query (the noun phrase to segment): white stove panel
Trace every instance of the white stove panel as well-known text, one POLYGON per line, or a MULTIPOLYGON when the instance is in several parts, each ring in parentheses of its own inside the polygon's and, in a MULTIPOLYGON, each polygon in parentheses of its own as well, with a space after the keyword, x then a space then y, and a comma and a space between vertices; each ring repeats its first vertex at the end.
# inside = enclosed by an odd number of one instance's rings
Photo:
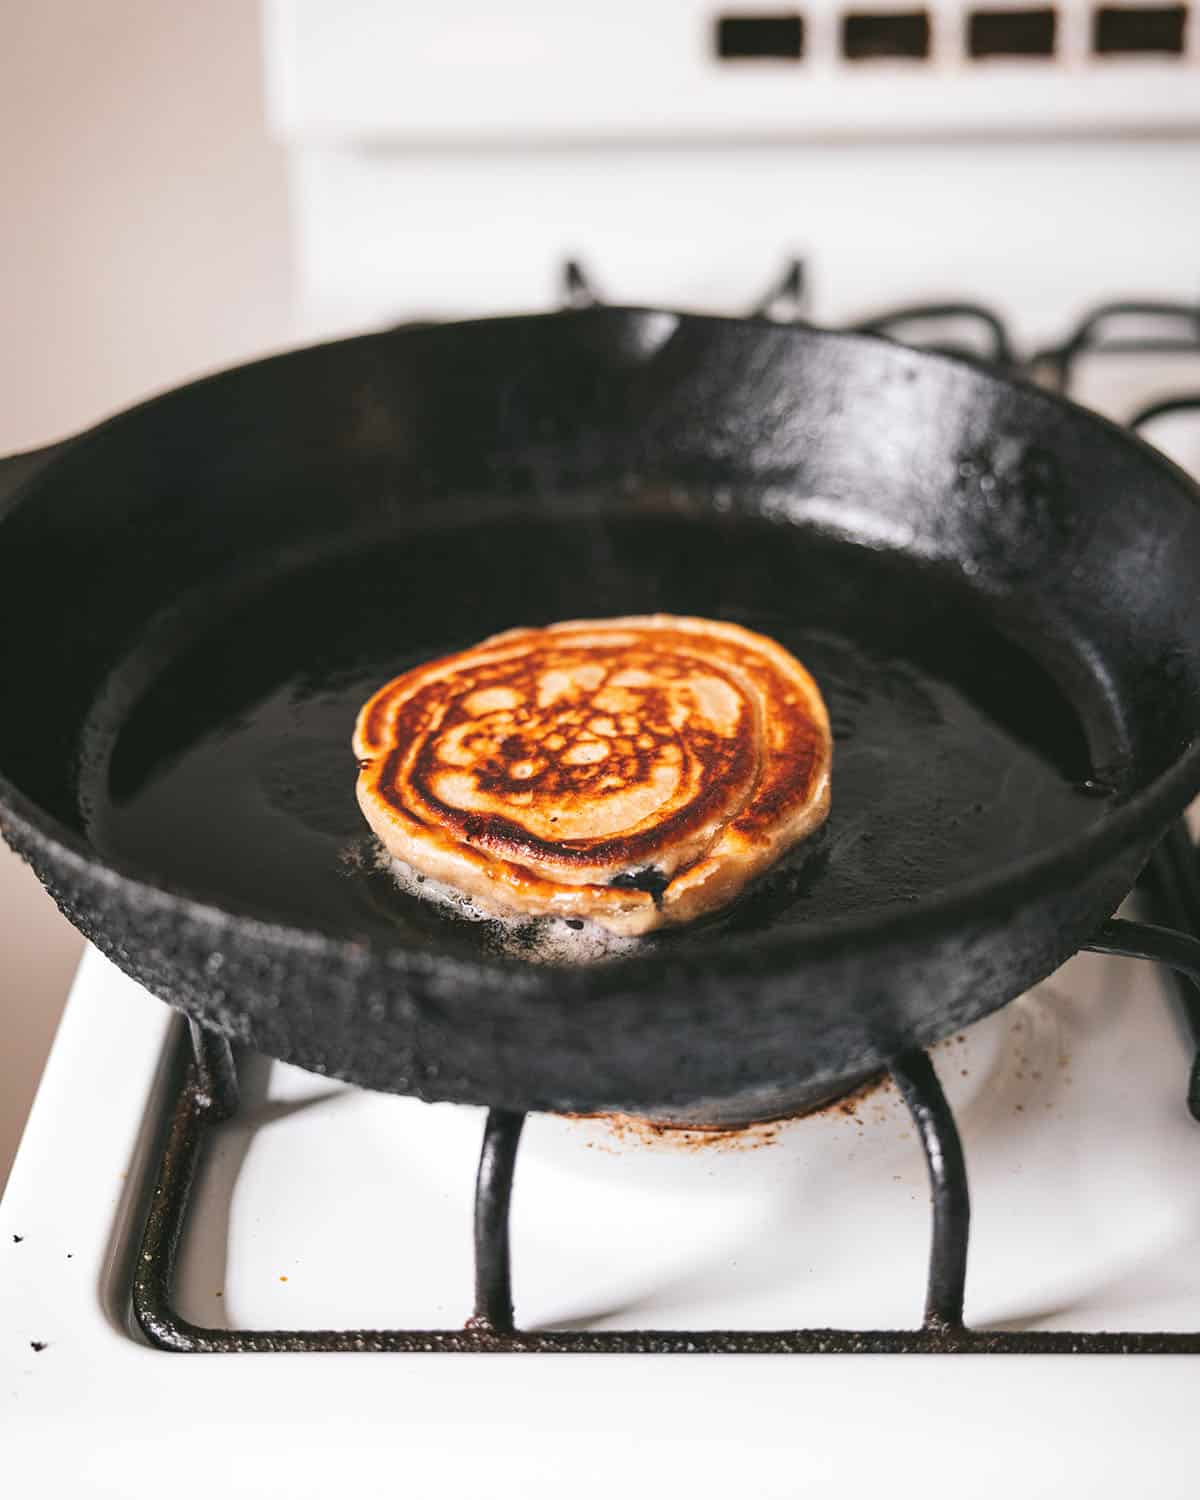
POLYGON ((920 143, 613 148, 409 151, 329 145, 290 156, 300 313, 305 336, 316 337, 403 320, 546 310, 556 305, 563 258, 581 256, 605 301, 742 314, 770 285, 790 253, 809 260, 813 320, 834 325, 901 303, 963 299, 987 302, 1012 321, 1014 338, 1023 351, 1061 339, 1091 305, 1121 295, 1193 301, 1199 293, 1196 247, 1200 236, 1200 140, 1066 142, 920 143))
POLYGON ((1050 35, 1033 54, 972 56, 972 16, 993 14, 1006 0, 882 0, 794 0, 789 5, 705 0, 606 0, 603 5, 512 0, 502 6, 471 0, 441 7, 385 4, 383 0, 271 0, 266 7, 269 104, 274 129, 296 142, 390 141, 405 145, 456 142, 706 141, 932 133, 949 136, 1105 131, 1200 125, 1200 27, 1167 25, 1157 51, 1107 50, 1114 38, 1096 38, 1097 0, 1058 0, 1050 35), (721 20, 743 22, 740 39, 721 26, 721 20), (775 21, 775 36, 763 35, 762 20, 775 21), (774 53, 747 58, 747 45, 774 53), (757 40, 744 24, 759 20, 757 40))
MULTIPOLYGON (((1141 430, 1144 437, 1158 447, 1171 459, 1194 475, 1200 473, 1200 419, 1196 411, 1166 415, 1146 424, 1141 430)), ((1200 397, 1200 381, 1192 390, 1200 397)))

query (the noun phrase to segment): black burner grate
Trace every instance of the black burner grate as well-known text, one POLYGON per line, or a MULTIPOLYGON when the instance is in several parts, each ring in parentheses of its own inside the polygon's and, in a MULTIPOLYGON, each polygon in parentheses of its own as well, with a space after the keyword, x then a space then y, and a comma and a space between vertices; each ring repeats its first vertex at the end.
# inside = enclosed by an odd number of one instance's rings
MULTIPOLYGON (((177 1316, 171 1304, 176 1259, 198 1165, 213 1125, 237 1113, 237 1071, 228 1041, 191 1023, 191 1047, 161 1158, 132 1285, 133 1311, 146 1337, 159 1348, 180 1352, 322 1352, 907 1353, 1200 1353, 1200 1332, 1150 1333, 991 1332, 972 1329, 962 1319, 971 1215, 965 1158, 955 1121, 928 1056, 918 1049, 894 1058, 890 1071, 913 1118, 925 1155, 931 1184, 932 1228, 924 1322, 920 1329, 866 1332, 840 1329, 743 1331, 526 1332, 514 1320, 509 1242, 509 1207, 524 1115, 492 1109, 486 1120, 475 1195, 476 1311, 465 1328, 440 1330, 244 1331, 201 1328, 177 1316)), ((1161 962, 1181 976, 1185 1012, 1193 1038, 1200 1045, 1200 939, 1192 935, 1200 922, 1200 885, 1194 848, 1182 824, 1164 842, 1149 872, 1148 895, 1190 928, 1188 932, 1123 920, 1111 920, 1088 949, 1161 962)), ((1200 1120, 1200 1050, 1188 1080, 1188 1107, 1200 1120)))
POLYGON ((1070 392, 1078 360, 1086 356, 1200 354, 1200 300, 1191 304, 1144 300, 1132 300, 1105 304, 1084 317, 1065 341, 1034 354, 1030 362, 1032 373, 1050 381, 1059 391, 1070 392))

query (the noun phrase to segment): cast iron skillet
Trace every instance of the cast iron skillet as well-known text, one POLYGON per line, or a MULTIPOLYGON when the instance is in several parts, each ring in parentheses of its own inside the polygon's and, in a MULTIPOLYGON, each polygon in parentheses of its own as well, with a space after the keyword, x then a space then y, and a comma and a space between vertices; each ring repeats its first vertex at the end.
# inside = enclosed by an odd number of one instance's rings
POLYGON ((926 1045, 1010 1000, 1079 949, 1126 893, 1155 842, 1200 787, 1200 512, 1192 484, 1146 445, 1078 408, 970 364, 865 337, 645 310, 606 309, 403 330, 292 353, 196 383, 127 413, 19 472, 0 513, 0 783, 4 829, 74 923, 122 968, 174 1005, 263 1052, 380 1089, 523 1109, 626 1110, 661 1118, 725 1121, 779 1113, 834 1094, 910 1045, 926 1045), (721 918, 642 941, 632 953, 592 964, 538 963, 495 933, 402 896, 376 866, 354 799, 350 733, 358 703, 398 669, 508 626, 657 609, 737 620, 777 637, 813 669, 830 703, 836 739, 832 815, 824 833, 721 918))

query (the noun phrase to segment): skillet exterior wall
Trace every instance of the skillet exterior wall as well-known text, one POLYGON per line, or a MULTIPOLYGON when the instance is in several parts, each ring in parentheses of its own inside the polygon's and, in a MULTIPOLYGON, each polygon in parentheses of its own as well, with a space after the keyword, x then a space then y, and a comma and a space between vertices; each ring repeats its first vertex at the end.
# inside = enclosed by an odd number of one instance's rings
POLYGON ((1080 410, 970 365, 867 338, 645 310, 605 310, 402 331, 299 352, 183 388, 77 440, 0 513, 0 630, 29 644, 1 663, 0 771, 14 789, 6 829, 69 917, 117 964, 159 996, 269 1054, 380 1089, 519 1108, 606 1109, 711 1121, 786 1112, 858 1078, 904 1047, 931 1042, 1022 993, 1087 941, 1128 891, 1152 846, 1200 787, 1200 592, 1200 518, 1192 485, 1149 449, 1080 410), (549 967, 464 959, 436 943, 371 947, 204 907, 154 888, 151 868, 109 867, 87 846, 82 729, 114 664, 183 598, 212 607, 211 581, 244 564, 267 571, 406 527, 442 528, 467 496, 493 514, 577 519, 581 485, 626 504, 622 475, 655 476, 654 505, 693 510, 720 495, 790 535, 838 527, 854 549, 894 553, 917 581, 930 560, 959 571, 1014 624, 1062 644, 1060 687, 1092 715, 1088 740, 1125 764, 1128 792, 1055 861, 997 874, 960 909, 939 900, 855 932, 776 930, 715 942, 693 933, 676 950, 607 966, 549 967), (49 577, 78 607, 42 610, 49 577))
POLYGON ((485 974, 426 955, 404 960, 221 916, 134 884, 93 873, 24 824, 8 822, 4 835, 31 864, 67 918, 120 968, 160 998, 242 1043, 300 1066, 376 1089, 437 1100, 556 1111, 621 1111, 685 1123, 733 1124, 800 1111, 846 1089, 908 1047, 928 1045, 1003 1005, 1045 977, 1083 945, 1129 890, 1155 841, 1146 842, 1067 889, 1027 895, 1015 906, 991 910, 936 934, 838 947, 796 966, 749 972, 714 955, 711 964, 622 965, 610 985, 580 984, 578 971, 541 969, 485 974))

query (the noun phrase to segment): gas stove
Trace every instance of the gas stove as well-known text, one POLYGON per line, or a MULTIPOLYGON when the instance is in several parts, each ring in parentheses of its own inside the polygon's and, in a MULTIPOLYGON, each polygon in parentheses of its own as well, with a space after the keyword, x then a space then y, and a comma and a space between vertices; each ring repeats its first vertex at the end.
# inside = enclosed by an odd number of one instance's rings
MULTIPOLYGON (((164 1473, 176 1495, 224 1488, 304 1495, 373 1487, 401 1455, 407 1480, 445 1494, 608 1493, 636 1468, 638 1490, 680 1480, 701 1494, 737 1485, 763 1495, 832 1490, 868 1431, 884 1446, 890 1483, 902 1492, 947 1483, 986 1453, 979 1493, 1061 1487, 1115 1495, 1143 1482, 1150 1450, 1159 1487, 1183 1493, 1186 1363, 1166 1352, 1200 1353, 1196 1088, 1197 991, 1162 968, 1115 955, 1081 954, 1032 993, 819 1114, 725 1133, 662 1131, 636 1121, 512 1116, 367 1093, 254 1055, 237 1058, 186 1026, 93 951, 80 970, 0 1213, 7 1307, 1 1360, 15 1433, 8 1443, 9 1472, 84 1494, 157 1492, 164 1473), (956 1360, 954 1350, 1073 1353, 1074 1359, 956 1360), (690 1350, 742 1352, 740 1359, 647 1357, 690 1350), (210 1351, 209 1359, 165 1359, 165 1349, 210 1351), (74 1438, 69 1454, 55 1438, 67 1413, 74 1438), (929 1359, 841 1357, 915 1350, 929 1359), (193 1461, 195 1427, 206 1430, 205 1461, 193 1461), (317 1360, 328 1349, 373 1357, 317 1360), (1089 1358, 1121 1349, 1141 1358, 1089 1358)), ((856 326, 1028 371, 1129 422, 1200 473, 1200 306, 1143 302, 1103 307, 1039 350, 1023 347, 994 309, 967 301, 869 312, 856 326)), ((1130 901, 1129 913, 1200 931, 1195 855, 1181 826, 1130 901)), ((787 263, 753 310, 780 319, 811 314, 805 268, 787 263)), ((562 277, 565 301, 595 298, 588 271, 573 263, 562 277)))

